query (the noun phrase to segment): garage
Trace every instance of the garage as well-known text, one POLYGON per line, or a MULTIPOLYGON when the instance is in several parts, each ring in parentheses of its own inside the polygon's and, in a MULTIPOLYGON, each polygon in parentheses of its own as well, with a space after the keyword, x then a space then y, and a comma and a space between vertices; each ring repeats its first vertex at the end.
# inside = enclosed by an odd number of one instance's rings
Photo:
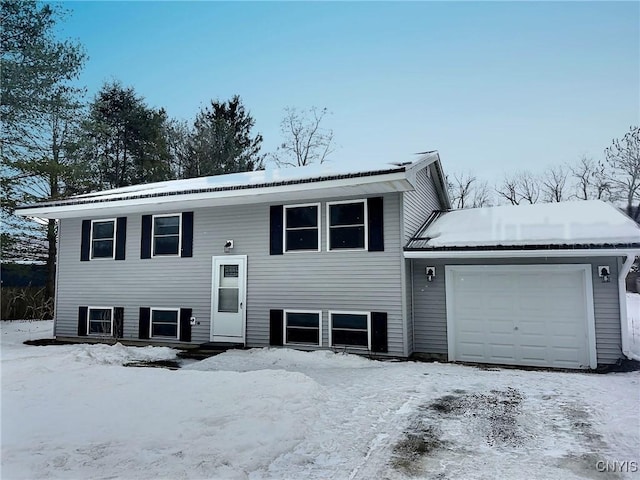
POLYGON ((448 357, 455 361, 560 368, 582 369, 596 366, 595 332, 591 276, 591 265, 574 264, 568 265, 460 265, 445 267, 448 357))

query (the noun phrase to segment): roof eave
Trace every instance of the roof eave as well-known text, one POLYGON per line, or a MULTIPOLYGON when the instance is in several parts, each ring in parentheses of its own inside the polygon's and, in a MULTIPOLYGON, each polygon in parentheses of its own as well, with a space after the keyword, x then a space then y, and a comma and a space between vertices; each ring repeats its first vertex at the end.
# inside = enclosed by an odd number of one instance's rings
POLYGON ((303 198, 315 198, 352 195, 380 194, 413 190, 413 186, 407 179, 404 169, 397 170, 377 175, 351 176, 346 178, 324 180, 320 181, 295 182, 284 185, 265 186, 256 188, 232 188, 192 193, 172 193, 164 195, 140 196, 133 198, 112 200, 99 198, 81 199, 54 204, 27 206, 16 209, 16 214, 23 216, 55 219, 112 214, 125 214, 146 211, 150 212, 174 209, 194 208, 285 201, 303 198))

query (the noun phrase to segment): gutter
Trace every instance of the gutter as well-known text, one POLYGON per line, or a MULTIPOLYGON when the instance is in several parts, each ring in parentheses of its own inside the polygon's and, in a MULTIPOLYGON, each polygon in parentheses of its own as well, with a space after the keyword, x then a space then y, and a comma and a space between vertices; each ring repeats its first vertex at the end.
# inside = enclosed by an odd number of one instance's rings
POLYGON ((631 265, 636 255, 640 255, 640 251, 636 248, 631 249, 615 248, 603 248, 601 249, 542 249, 520 250, 440 250, 430 251, 420 250, 403 252, 405 258, 422 258, 431 259, 435 258, 444 259, 497 258, 501 258, 552 257, 615 257, 626 256, 631 259, 631 265))
MULTIPOLYGON (((618 277, 618 285, 620 312, 622 353, 629 359, 637 361, 640 361, 640 355, 634 353, 630 350, 629 331, 629 325, 627 315, 626 288, 626 277, 630 270, 636 255, 629 253, 620 269, 618 277)), ((636 252, 634 254, 639 254, 640 252, 636 252)))

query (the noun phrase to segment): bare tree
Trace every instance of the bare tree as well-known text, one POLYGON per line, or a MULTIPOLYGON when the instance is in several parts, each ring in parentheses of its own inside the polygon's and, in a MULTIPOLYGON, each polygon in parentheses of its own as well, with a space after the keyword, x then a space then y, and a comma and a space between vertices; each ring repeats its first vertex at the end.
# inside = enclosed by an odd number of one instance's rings
POLYGON ((542 185, 541 188, 545 201, 550 202, 560 202, 565 200, 565 189, 569 172, 566 168, 561 165, 551 167, 547 168, 543 174, 541 181, 542 185))
POLYGON ((285 116, 281 123, 281 131, 283 138, 283 142, 271 156, 278 166, 303 166, 315 163, 323 163, 334 150, 334 141, 333 130, 324 128, 322 124, 324 118, 330 112, 325 108, 320 109, 313 107, 307 111, 288 106, 285 110, 285 116))
POLYGON ((485 179, 484 181, 479 181, 475 186, 472 203, 474 208, 480 207, 491 206, 493 203, 493 195, 488 183, 485 179))
POLYGON ((509 201, 513 205, 518 205, 523 202, 533 204, 539 202, 541 190, 540 182, 537 176, 528 171, 523 171, 511 176, 505 176, 501 185, 496 190, 497 194, 509 201))
POLYGON ((538 203, 541 191, 540 182, 537 176, 528 171, 523 171, 518 176, 518 180, 521 198, 526 202, 532 204, 538 203))
POLYGON ((470 203, 470 198, 472 195, 473 184, 477 181, 476 176, 468 172, 464 173, 453 173, 453 179, 447 176, 446 180, 450 198, 452 203, 452 206, 457 209, 465 209, 466 204, 470 203))
POLYGON ((520 198, 517 191, 517 181, 515 177, 505 175, 501 185, 496 188, 496 193, 508 201, 512 205, 519 205, 520 201, 520 198))
POLYGON ((447 176, 446 180, 449 196, 452 202, 453 207, 457 209, 474 208, 491 205, 491 193, 487 181, 479 181, 475 174, 471 172, 461 172, 459 173, 454 173, 452 177, 447 176))
POLYGON ((575 192, 572 197, 582 200, 597 199, 605 200, 609 198, 611 188, 610 181, 607 175, 606 168, 603 162, 597 162, 591 158, 582 155, 577 164, 568 166, 574 181, 574 186, 575 192))
POLYGON ((610 172, 610 180, 613 193, 621 200, 625 202, 626 210, 628 214, 638 220, 640 217, 640 128, 636 126, 632 126, 622 139, 614 139, 611 146, 605 150, 605 155, 606 161, 611 170, 610 172), (634 207, 634 203, 638 204, 634 207))

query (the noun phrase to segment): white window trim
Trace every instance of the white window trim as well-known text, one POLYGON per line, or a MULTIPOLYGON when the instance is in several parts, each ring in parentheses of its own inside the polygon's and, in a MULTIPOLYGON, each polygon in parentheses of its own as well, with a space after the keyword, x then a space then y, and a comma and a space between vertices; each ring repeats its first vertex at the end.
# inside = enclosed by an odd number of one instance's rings
POLYGON ((114 307, 100 306, 87 306, 87 336, 97 336, 101 337, 108 336, 114 336, 114 330, 113 332, 114 322, 114 307), (90 333, 90 323, 91 325, 90 314, 91 310, 108 310, 111 312, 110 319, 111 323, 110 328, 110 332, 108 335, 96 333, 90 333))
MULTIPOLYGON (((359 199, 345 200, 341 201, 327 202, 326 207, 326 233, 327 243, 326 248, 327 252, 345 252, 368 251, 368 238, 369 234, 368 219, 368 199, 364 198, 365 199, 359 199), (364 248, 338 249, 331 249, 330 231, 331 227, 330 218, 330 209, 331 205, 348 204, 353 203, 363 203, 364 207, 364 248)), ((350 225, 344 225, 340 227, 347 227, 350 225)))
MULTIPOLYGON (((90 260, 111 260, 115 259, 117 244, 116 246, 117 232, 117 218, 107 218, 105 219, 95 219, 91 220, 90 239, 90 260), (113 222, 114 226, 113 235, 113 252, 111 257, 98 257, 94 258, 93 253, 93 240, 94 242, 93 233, 93 227, 94 223, 103 223, 106 222, 113 222)), ((106 238, 98 240, 108 240, 106 238)))
MULTIPOLYGON (((291 309, 289 310, 283 310, 283 345, 300 346, 314 346, 317 344, 307 343, 288 343, 286 339, 287 339, 287 313, 300 313, 317 314, 318 318, 319 340, 317 346, 322 346, 322 310, 311 310, 291 309)), ((300 328, 298 327, 292 327, 295 328, 300 328)))
POLYGON ((334 345, 332 336, 333 322, 333 315, 336 314, 361 315, 367 317, 367 340, 368 344, 366 350, 371 350, 371 312, 357 311, 329 310, 328 315, 328 332, 329 346, 332 347, 336 346, 339 347, 344 347, 352 349, 363 350, 366 348, 361 346, 339 345, 334 345))
MULTIPOLYGON (((321 203, 304 203, 306 204, 301 204, 283 205, 283 253, 290 254, 314 252, 321 252, 321 203), (317 207, 317 219, 318 245, 317 249, 287 250, 286 233, 287 235, 286 214, 286 210, 290 208, 304 207, 308 207, 313 206, 317 207)), ((310 229, 311 228, 305 227, 304 230, 310 229)))
POLYGON ((155 338, 160 339, 180 339, 180 308, 150 307, 149 328, 149 338, 151 339, 155 338), (154 311, 173 311, 177 312, 177 326, 176 337, 164 336, 153 336, 153 315, 154 311))
POLYGON ((152 216, 151 235, 151 258, 172 258, 181 256, 182 248, 182 213, 171 213, 169 214, 157 214, 152 216), (170 254, 156 255, 155 252, 155 218, 173 217, 178 216, 179 220, 178 243, 178 249, 177 254, 170 254))

